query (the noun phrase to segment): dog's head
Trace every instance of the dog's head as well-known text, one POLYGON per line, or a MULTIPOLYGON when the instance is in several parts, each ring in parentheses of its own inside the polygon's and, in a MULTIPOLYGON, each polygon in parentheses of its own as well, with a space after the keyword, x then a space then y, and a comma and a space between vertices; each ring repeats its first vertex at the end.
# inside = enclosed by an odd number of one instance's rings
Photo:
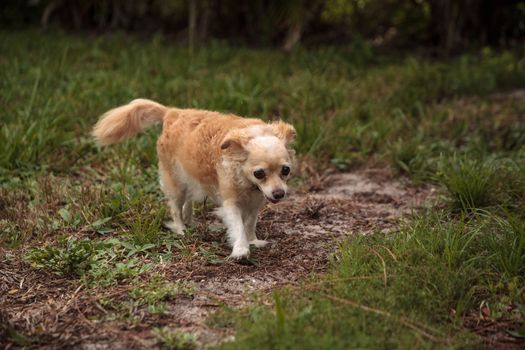
POLYGON ((251 126, 243 129, 236 129, 229 133, 222 142, 221 149, 231 156, 237 157, 241 166, 241 172, 242 176, 257 187, 269 201, 276 203, 285 197, 288 191, 287 182, 293 170, 294 150, 290 147, 296 136, 296 132, 292 125, 280 121, 271 124, 251 126))

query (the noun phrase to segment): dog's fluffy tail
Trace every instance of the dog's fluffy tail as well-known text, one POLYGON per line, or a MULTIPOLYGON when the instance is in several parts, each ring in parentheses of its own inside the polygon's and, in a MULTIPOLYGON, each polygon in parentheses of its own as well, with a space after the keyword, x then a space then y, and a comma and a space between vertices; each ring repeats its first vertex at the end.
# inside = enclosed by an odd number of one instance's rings
POLYGON ((160 104, 150 100, 144 99, 136 99, 126 105, 121 106, 104 113, 93 129, 92 134, 100 145, 107 145, 124 140, 142 131, 153 124, 162 122, 168 108, 160 104))

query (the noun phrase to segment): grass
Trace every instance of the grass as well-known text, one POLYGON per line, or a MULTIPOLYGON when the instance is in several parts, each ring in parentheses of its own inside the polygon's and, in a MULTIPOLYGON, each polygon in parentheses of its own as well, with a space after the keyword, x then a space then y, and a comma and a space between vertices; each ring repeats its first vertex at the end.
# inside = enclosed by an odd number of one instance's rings
MULTIPOLYGON (((489 50, 456 58, 449 62, 431 62, 414 57, 353 60, 354 55, 343 49, 323 48, 310 52, 299 51, 291 55, 265 50, 235 49, 219 43, 214 43, 190 57, 186 49, 167 45, 160 36, 146 43, 119 34, 79 41, 63 33, 45 34, 26 32, 2 32, 2 97, 4 126, 0 135, 0 144, 5 145, 0 160, 3 177, 41 169, 48 169, 57 172, 101 159, 87 132, 98 116, 108 109, 141 96, 175 106, 205 108, 267 118, 282 117, 294 123, 298 130, 297 151, 322 159, 340 158, 363 163, 370 155, 387 153, 390 149, 389 144, 402 137, 405 143, 423 138, 428 146, 444 139, 455 146, 474 147, 478 139, 508 139, 505 145, 487 145, 515 151, 522 144, 524 125, 516 116, 524 108, 522 103, 514 103, 506 108, 518 111, 498 113, 495 122, 485 128, 478 128, 474 125, 490 115, 491 103, 481 99, 480 107, 465 111, 455 106, 457 98, 467 96, 485 96, 493 92, 521 87, 525 78, 524 62, 520 50, 500 53, 489 50)), ((106 154, 131 152, 138 164, 153 164, 155 132, 106 154)))
MULTIPOLYGON (((525 86, 525 63, 523 49, 473 52, 443 62, 412 55, 384 56, 368 45, 349 48, 322 47, 285 54, 273 50, 238 48, 214 41, 190 57, 187 48, 169 44, 169 39, 158 36, 145 40, 117 33, 101 36, 77 36, 61 32, 28 30, 0 33, 0 206, 0 245, 39 270, 45 270, 89 290, 106 295, 100 305, 110 318, 135 325, 147 317, 162 317, 171 299, 191 296, 191 288, 157 273, 168 262, 220 265, 227 250, 221 229, 193 226, 185 237, 174 236, 161 226, 166 214, 156 176, 155 129, 131 141, 100 150, 89 137, 90 128, 104 111, 138 97, 147 97, 169 105, 212 109, 268 119, 284 118, 294 124, 298 132, 297 148, 300 159, 321 171, 331 166, 346 170, 372 163, 390 167, 399 175, 409 175, 415 182, 437 185, 442 201, 434 208, 409 218, 395 234, 380 234, 348 239, 335 253, 328 273, 274 292, 264 306, 222 311, 212 318, 217 326, 236 326, 236 341, 220 345, 225 348, 403 348, 480 347, 483 341, 473 331, 483 309, 483 320, 496 323, 500 333, 524 336, 525 200, 525 99, 519 96, 525 86), (120 298, 103 293, 112 288, 124 291, 120 298)), ((166 348, 191 348, 199 345, 194 335, 159 324, 154 334, 166 348)), ((9 338, 21 344, 35 344, 29 335, 6 327, 9 338)))
POLYGON ((495 198, 498 194, 497 188, 498 184, 497 177, 498 171, 490 161, 486 162, 482 162, 467 158, 462 159, 453 159, 441 165, 441 169, 440 173, 442 177, 441 181, 446 187, 452 198, 452 206, 456 209, 466 211, 489 207, 496 202, 495 198))
POLYGON ((198 345, 197 338, 195 334, 178 331, 172 331, 166 327, 162 328, 158 328, 154 329, 154 333, 156 337, 160 340, 163 348, 173 350, 187 350, 196 348, 198 345))
POLYGON ((223 349, 265 348, 270 349, 293 348, 343 349, 352 348, 477 348, 482 346, 481 339, 469 332, 468 327, 483 305, 488 305, 487 319, 513 319, 519 327, 499 330, 524 334, 525 300, 523 296, 525 251, 523 247, 523 221, 516 227, 515 217, 503 218, 479 215, 467 222, 453 219, 445 211, 424 213, 413 219, 394 234, 377 234, 352 239, 343 245, 334 257, 332 273, 274 292, 271 308, 255 306, 236 313, 235 327, 239 329, 235 342, 223 344, 223 349))
POLYGON ((522 204, 524 190, 523 183, 523 158, 519 154, 516 159, 502 158, 494 158, 476 159, 476 157, 460 156, 453 155, 452 157, 440 160, 436 174, 436 179, 446 190, 449 197, 448 201, 453 211, 469 212, 487 208, 493 212, 503 209, 508 210, 515 210, 519 213, 524 213, 522 204))
POLYGON ((187 283, 179 283, 167 281, 167 277, 157 273, 154 273, 146 279, 134 279, 127 292, 120 300, 115 300, 111 298, 102 298, 99 302, 100 307, 105 311, 103 321, 121 320, 130 322, 134 324, 141 322, 144 317, 148 316, 159 315, 161 316, 167 314, 169 309, 169 302, 182 298, 192 298, 194 287, 187 283))

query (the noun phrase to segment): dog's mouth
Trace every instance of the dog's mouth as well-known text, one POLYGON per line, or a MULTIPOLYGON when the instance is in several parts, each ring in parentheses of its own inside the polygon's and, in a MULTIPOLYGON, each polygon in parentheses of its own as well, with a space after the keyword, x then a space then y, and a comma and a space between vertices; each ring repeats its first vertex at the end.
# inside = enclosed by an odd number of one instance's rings
POLYGON ((280 202, 280 199, 276 199, 266 196, 262 190, 261 190, 259 186, 255 185, 254 184, 254 189, 255 189, 261 192, 267 200, 274 204, 280 202))
POLYGON ((265 196, 266 199, 272 203, 275 203, 273 204, 280 202, 280 200, 271 198, 267 196, 265 196))

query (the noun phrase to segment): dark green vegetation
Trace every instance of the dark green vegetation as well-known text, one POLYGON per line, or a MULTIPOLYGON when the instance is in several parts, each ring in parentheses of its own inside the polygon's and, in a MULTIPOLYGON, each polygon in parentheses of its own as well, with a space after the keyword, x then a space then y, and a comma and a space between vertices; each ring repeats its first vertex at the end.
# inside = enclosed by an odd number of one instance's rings
POLYGON ((339 45, 345 45, 352 41, 364 39, 385 47, 417 48, 423 46, 438 48, 444 53, 487 46, 508 47, 523 39, 525 32, 525 2, 521 0, 494 1, 478 0, 461 1, 449 0, 253 0, 242 3, 230 0, 136 0, 132 2, 124 2, 120 0, 84 0, 80 2, 73 0, 27 2, 15 0, 4 0, 0 6, 0 28, 18 28, 29 25, 58 26, 67 30, 123 30, 142 34, 161 32, 180 42, 188 42, 191 48, 218 38, 249 45, 280 46, 285 50, 290 50, 302 43, 308 45, 330 42, 339 45))
MULTIPOLYGON (((166 215, 157 184, 155 153, 156 130, 122 144, 103 150, 96 148, 89 136, 89 129, 103 111, 142 96, 170 105, 203 108, 272 119, 281 117, 295 124, 298 132, 297 149, 301 159, 321 170, 330 165, 346 170, 375 162, 422 183, 437 183, 443 196, 437 207, 405 219, 398 232, 348 239, 334 255, 329 273, 274 293, 271 308, 255 307, 233 312, 226 310, 214 316, 220 325, 231 318, 239 331, 236 342, 223 346, 238 348, 305 348, 477 346, 483 341, 474 333, 481 322, 492 322, 494 339, 503 334, 517 340, 524 335, 525 299, 525 119, 525 64, 523 50, 497 52, 487 49, 444 61, 433 61, 415 56, 391 57, 377 55, 372 47, 362 44, 346 48, 319 48, 312 51, 297 51, 289 55, 270 50, 240 49, 214 42, 190 56, 187 49, 166 45, 161 36, 146 42, 122 35, 86 39, 60 33, 0 32, 0 182, 0 241, 11 260, 43 269, 90 290, 117 288, 125 292, 119 299, 105 294, 100 303, 106 318, 138 323, 145 315, 162 314, 169 299, 193 294, 192 286, 172 281, 154 271, 167 261, 189 261, 205 264, 224 264, 225 247, 221 230, 215 227, 197 228, 181 239, 161 230, 166 215)), ((193 346, 194 335, 158 327, 154 333, 168 347, 193 346)), ((8 328, 11 339, 20 344, 34 341, 31 336, 8 328)), ((309 173, 298 177, 307 183, 309 173)))

